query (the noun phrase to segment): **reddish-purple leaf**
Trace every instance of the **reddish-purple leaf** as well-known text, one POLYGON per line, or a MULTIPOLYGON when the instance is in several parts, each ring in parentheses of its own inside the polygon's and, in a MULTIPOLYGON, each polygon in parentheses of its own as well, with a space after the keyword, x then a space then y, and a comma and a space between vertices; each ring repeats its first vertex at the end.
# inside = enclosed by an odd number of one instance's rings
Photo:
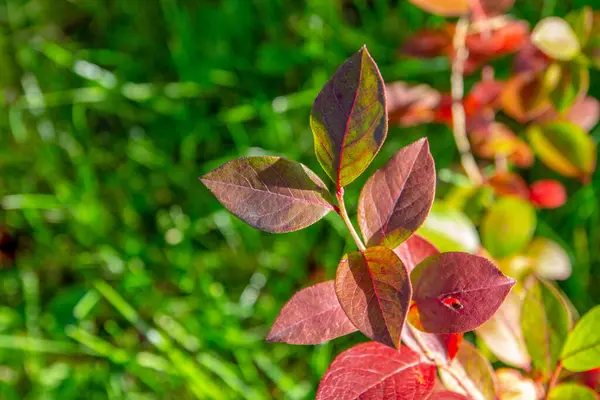
POLYGON ((449 364, 458 352, 463 339, 463 334, 435 334, 423 332, 415 328, 407 321, 402 332, 402 342, 414 351, 419 353, 428 358, 433 358, 445 364, 449 364))
POLYGON ((399 348, 402 328, 405 320, 411 298, 412 291, 406 268, 392 250, 384 247, 367 248, 364 252, 354 252, 346 254, 339 264, 336 276, 335 287, 338 298, 342 307, 353 324, 368 337, 389 346, 399 348))
POLYGON ((409 273, 421 262, 425 259, 431 256, 439 253, 436 247, 423 237, 416 234, 413 234, 409 239, 402 243, 393 250, 407 269, 409 273))
POLYGON ((432 391, 435 383, 436 375, 436 366, 408 348, 402 347, 399 351, 375 342, 370 342, 355 346, 339 355, 332 363, 320 382, 316 398, 318 400, 403 400, 426 399, 432 391))
POLYGON ((401 149, 391 158, 386 165, 378 170, 369 178, 360 194, 358 209, 358 218, 361 231, 370 246, 383 245, 392 248, 397 246, 404 241, 421 226, 428 214, 432 204, 435 192, 435 173, 434 162, 429 150, 427 139, 421 139, 401 149))
POLYGON ((333 209, 327 188, 318 176, 304 165, 284 158, 271 156, 260 156, 235 159, 199 178, 227 209, 254 228, 273 233, 291 232, 304 228, 316 222, 333 209))
POLYGON ((313 104, 310 121, 314 136, 316 156, 329 177, 336 183, 338 189, 349 184, 365 170, 379 151, 387 134, 387 115, 384 83, 377 66, 364 46, 340 66, 331 79, 326 83, 313 104))
POLYGON ((482 13, 481 17, 488 17, 504 13, 511 8, 514 4, 516 0, 473 0, 471 4, 472 9, 477 15, 480 11, 482 13))
POLYGON ((425 123, 432 122, 435 116, 437 108, 440 102, 441 95, 438 91, 424 84, 414 85, 410 85, 404 82, 399 81, 386 85, 387 105, 390 125, 395 124, 402 126, 411 126, 425 123))
POLYGON ((411 273, 411 278, 414 288, 414 294, 413 298, 418 308, 422 325, 425 331, 435 333, 460 333, 473 330, 490 318, 501 305, 515 283, 515 280, 506 276, 487 259, 469 254, 457 252, 448 252, 430 257, 418 265, 411 273))
POLYGON ((296 293, 283 307, 274 323, 266 341, 275 342, 283 342, 291 344, 318 344, 356 331, 357 329, 349 320, 340 305, 336 295, 334 281, 330 280, 303 289, 296 293))
POLYGON ((448 391, 440 391, 442 392, 437 392, 432 394, 428 399, 429 400, 467 400, 469 399, 462 394, 454 392, 448 391))

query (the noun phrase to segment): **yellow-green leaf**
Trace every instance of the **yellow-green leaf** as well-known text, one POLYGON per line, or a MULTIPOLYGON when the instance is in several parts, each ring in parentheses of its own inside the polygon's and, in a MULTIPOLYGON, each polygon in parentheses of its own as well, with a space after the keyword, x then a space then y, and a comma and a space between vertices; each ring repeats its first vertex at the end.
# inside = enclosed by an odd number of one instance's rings
POLYGON ((565 383, 557 386, 553 388, 550 392, 548 396, 548 400, 598 400, 598 395, 594 391, 585 386, 575 383, 565 383))
POLYGON ((554 121, 538 126, 532 126, 527 133, 528 138, 535 152, 544 164, 550 168, 563 175, 569 177, 577 177, 586 178, 595 170, 597 153, 595 144, 589 135, 579 126, 566 121, 554 121))
POLYGON ((584 371, 600 367, 600 306, 596 306, 582 317, 570 334, 562 351, 561 359, 564 367, 574 372, 584 371))
POLYGON ((555 86, 550 93, 550 98, 552 103, 558 112, 562 113, 568 110, 575 102, 578 99, 585 95, 589 88, 589 71, 587 67, 578 63, 573 62, 560 65, 559 79, 555 86))
POLYGON ((549 17, 540 21, 534 29, 531 35, 532 42, 543 52, 550 57, 559 60, 567 61, 572 59, 580 52, 581 47, 576 34, 568 23, 563 19, 556 17, 549 17))

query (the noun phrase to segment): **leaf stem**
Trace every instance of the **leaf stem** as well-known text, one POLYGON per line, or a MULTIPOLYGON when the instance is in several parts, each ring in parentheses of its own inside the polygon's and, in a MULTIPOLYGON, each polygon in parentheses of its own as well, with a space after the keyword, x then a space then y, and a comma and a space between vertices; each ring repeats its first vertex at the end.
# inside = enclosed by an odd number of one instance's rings
POLYGON ((549 382, 545 398, 548 399, 551 391, 556 385, 558 381, 559 376, 563 366, 561 361, 559 361, 552 375, 550 382, 549 382))
POLYGON ((349 231, 355 242, 357 246, 362 253, 366 248, 355 229, 349 217, 345 206, 344 197, 344 188, 339 188, 336 194, 336 197, 338 201, 339 208, 338 213, 341 217, 349 231))
POLYGON ((463 79, 465 64, 468 58, 468 51, 466 47, 466 38, 469 28, 469 16, 462 16, 457 23, 453 39, 454 57, 452 65, 451 85, 452 107, 453 133, 456 145, 461 157, 461 163, 465 171, 471 182, 475 185, 479 185, 483 183, 483 179, 472 153, 466 130, 466 117, 464 107, 462 103, 464 92, 464 81, 463 79))

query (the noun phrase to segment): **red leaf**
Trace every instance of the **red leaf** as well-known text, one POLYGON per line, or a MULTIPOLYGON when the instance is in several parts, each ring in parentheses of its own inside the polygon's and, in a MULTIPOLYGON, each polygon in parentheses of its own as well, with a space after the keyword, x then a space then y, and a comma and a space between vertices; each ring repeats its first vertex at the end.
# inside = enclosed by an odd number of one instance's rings
POLYGON ((517 51, 525 44, 529 34, 527 23, 520 21, 512 21, 490 32, 484 32, 468 35, 466 39, 466 45, 473 57, 480 58, 497 58, 503 55, 517 51))
POLYGON ((525 199, 529 199, 529 187, 523 178, 518 174, 510 172, 499 172, 489 178, 488 183, 494 190, 497 195, 502 196, 506 196, 513 195, 525 199))
POLYGON ((429 150, 427 139, 422 139, 403 148, 392 157, 384 167, 379 169, 369 178, 360 194, 358 209, 358 219, 361 231, 369 245, 382 245, 392 248, 400 244, 419 228, 424 221, 432 205, 435 191, 435 173, 434 162, 429 150))
POLYGON ((400 54, 416 57, 429 58, 450 54, 452 50, 452 44, 453 26, 448 24, 444 29, 427 29, 416 32, 413 36, 406 40, 401 49, 400 54))
POLYGON ((335 288, 340 303, 352 323, 368 337, 389 346, 399 348, 402 328, 407 314, 412 292, 407 270, 392 250, 384 247, 371 247, 362 252, 355 252, 346 254, 339 264, 336 275, 335 288))
POLYGON ((417 305, 423 327, 427 332, 438 333, 460 333, 472 330, 488 320, 496 311, 502 303, 516 281, 507 277, 488 260, 482 257, 456 252, 449 252, 430 257, 418 265, 411 273, 411 277, 414 287, 414 294, 413 298, 417 305))
POLYGON ((503 89, 504 83, 493 80, 484 80, 475 84, 469 93, 465 98, 464 103, 464 107, 467 118, 489 111, 494 112, 500 107, 500 97, 503 89))
POLYGON ((356 331, 357 329, 347 317, 338 301, 335 291, 334 281, 330 280, 303 289, 296 293, 283 307, 273 325, 266 341, 273 342, 283 342, 291 344, 318 344, 356 331))
POLYGON ((253 227, 268 232, 278 233, 295 231, 313 224, 333 209, 328 190, 320 178, 304 165, 281 157, 265 156, 239 158, 229 162, 201 177, 201 181, 229 211, 253 227))
POLYGON ((403 347, 398 351, 375 342, 371 342, 358 345, 340 354, 332 363, 320 382, 316 398, 318 400, 352 400, 356 399, 367 400, 403 400, 426 399, 432 391, 435 383, 436 369, 434 365, 407 347, 403 347))
POLYGON ((407 269, 409 273, 421 262, 428 257, 439 253, 436 247, 428 241, 419 235, 413 234, 409 239, 402 243, 393 250, 407 269))
POLYGON ((442 392, 438 392, 434 393, 430 396, 428 400, 468 400, 468 398, 463 395, 459 393, 448 391, 444 391, 442 392))
POLYGON ((533 183, 530 188, 530 201, 537 207, 551 209, 562 206, 566 201, 567 197, 566 190, 562 184, 555 180, 541 180, 533 183))
POLYGON ((387 105, 389 117, 389 123, 404 126, 411 126, 426 123, 433 121, 435 110, 439 103, 440 99, 440 93, 436 90, 426 85, 422 85, 410 86, 404 82, 394 82, 386 86, 387 105))
POLYGON ((463 334, 435 334, 423 332, 414 327, 407 321, 402 332, 402 339, 403 343, 414 351, 419 353, 428 358, 432 357, 445 364, 449 364, 456 355, 459 349, 463 339, 463 334))

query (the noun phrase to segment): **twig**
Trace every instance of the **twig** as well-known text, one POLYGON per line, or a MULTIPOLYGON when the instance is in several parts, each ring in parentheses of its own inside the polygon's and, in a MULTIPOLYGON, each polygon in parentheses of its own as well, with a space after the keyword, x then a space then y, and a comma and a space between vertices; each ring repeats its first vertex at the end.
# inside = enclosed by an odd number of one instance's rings
POLYGON ((457 23, 453 40, 454 56, 452 67, 452 74, 451 79, 453 132, 456 145, 461 157, 461 163, 465 171, 471 182, 475 185, 479 185, 483 183, 483 179, 471 151, 470 143, 467 137, 466 128, 466 116, 462 101, 464 94, 464 83, 463 79, 464 69, 468 56, 468 51, 466 47, 466 37, 469 27, 469 17, 463 15, 457 23))
POLYGON ((345 206, 344 197, 344 191, 341 187, 336 194, 337 201, 338 199, 339 210, 336 210, 346 225, 356 244, 360 251, 364 251, 366 248, 355 229, 349 217, 345 206))
POLYGON ((552 375, 550 382, 549 382, 545 398, 548 399, 551 391, 556 385, 558 381, 559 376, 562 369, 562 363, 563 362, 559 361, 552 375))

